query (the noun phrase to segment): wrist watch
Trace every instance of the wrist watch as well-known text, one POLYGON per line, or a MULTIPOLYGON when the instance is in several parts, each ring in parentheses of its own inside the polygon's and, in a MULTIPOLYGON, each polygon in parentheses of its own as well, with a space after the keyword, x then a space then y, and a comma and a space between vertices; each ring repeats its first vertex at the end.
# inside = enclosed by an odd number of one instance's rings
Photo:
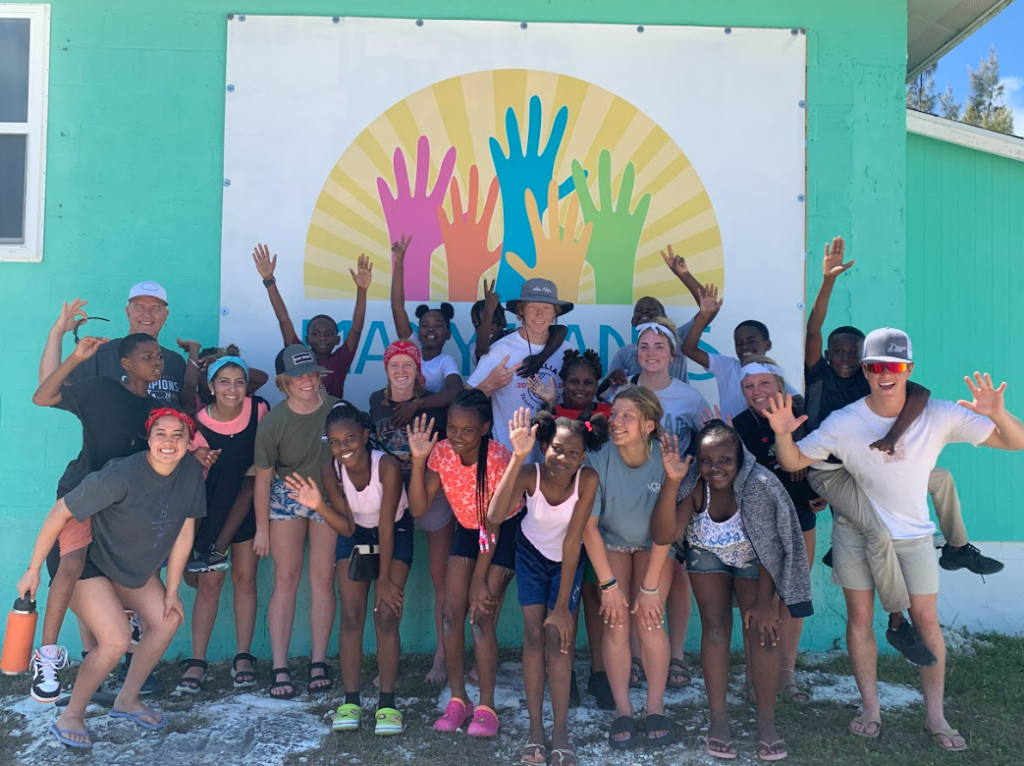
POLYGON ((263 284, 265 288, 269 288, 271 286, 276 284, 276 278, 272 277, 271 278, 263 280, 263 284))

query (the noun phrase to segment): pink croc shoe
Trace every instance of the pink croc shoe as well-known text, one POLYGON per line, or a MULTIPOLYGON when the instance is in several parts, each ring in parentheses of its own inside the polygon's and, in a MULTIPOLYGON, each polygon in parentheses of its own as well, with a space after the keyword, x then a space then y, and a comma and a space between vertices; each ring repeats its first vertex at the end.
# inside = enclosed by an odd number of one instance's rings
POLYGON ((461 727, 472 717, 473 711, 472 703, 465 703, 461 700, 457 698, 452 698, 449 702, 444 713, 439 719, 434 722, 433 727, 435 731, 451 733, 456 731, 461 727))
POLYGON ((488 738, 496 736, 499 730, 499 721, 496 712, 488 706, 481 705, 476 708, 473 718, 467 729, 467 734, 473 737, 488 738))

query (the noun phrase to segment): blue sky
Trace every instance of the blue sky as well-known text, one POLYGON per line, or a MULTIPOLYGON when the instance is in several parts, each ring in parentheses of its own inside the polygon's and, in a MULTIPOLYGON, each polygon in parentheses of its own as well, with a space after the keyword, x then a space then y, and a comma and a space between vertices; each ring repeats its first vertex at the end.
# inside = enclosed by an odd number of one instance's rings
POLYGON ((999 55, 1001 75, 1005 85, 1005 100, 1014 112, 1014 132, 1019 135, 1024 134, 1024 0, 1017 0, 941 59, 935 77, 935 88, 938 93, 944 92, 948 84, 952 84, 957 101, 962 104, 969 93, 968 65, 976 70, 981 59, 988 55, 989 48, 994 45, 999 55))

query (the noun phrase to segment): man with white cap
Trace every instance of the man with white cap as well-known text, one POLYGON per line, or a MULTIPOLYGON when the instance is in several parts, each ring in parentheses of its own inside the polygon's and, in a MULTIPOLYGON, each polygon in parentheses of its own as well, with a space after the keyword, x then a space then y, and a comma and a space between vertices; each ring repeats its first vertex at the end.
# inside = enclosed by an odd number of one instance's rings
MULTIPOLYGON (((157 339, 169 315, 166 290, 155 281, 143 281, 130 288, 125 312, 129 322, 129 334, 144 333, 157 339)), ((64 304, 60 317, 50 331, 40 364, 40 381, 44 379, 60 365, 63 336, 68 332, 75 331, 83 321, 101 319, 97 317, 89 318, 82 308, 86 304, 82 301, 64 304)), ((150 395, 163 404, 179 406, 186 365, 185 359, 178 353, 162 346, 164 372, 162 378, 150 385, 150 395)), ((118 353, 119 338, 114 338, 101 346, 93 357, 77 367, 68 378, 68 384, 100 375, 120 380, 125 379, 118 353)))
MULTIPOLYGON (((766 414, 776 435, 776 457, 784 470, 799 471, 834 454, 863 489, 894 541, 898 562, 910 595, 910 615, 921 638, 938 662, 920 669, 925 702, 926 726, 940 748, 957 751, 966 749, 966 740, 946 722, 943 705, 945 664, 945 644, 937 616, 938 566, 933 546, 934 530, 927 502, 929 476, 945 444, 961 442, 1013 451, 1024 449, 1024 425, 1004 408, 1005 383, 995 389, 988 374, 965 378, 973 400, 954 402, 931 399, 922 413, 899 439, 892 454, 871 449, 871 444, 886 435, 906 402, 907 382, 913 369, 912 346, 906 332, 884 327, 867 335, 861 364, 870 388, 870 395, 829 415, 814 432, 795 445, 791 434, 807 417, 794 417, 790 399, 779 396, 766 414)), ((848 615, 847 644, 863 706, 862 713, 851 721, 850 730, 854 735, 873 738, 880 734, 881 724, 877 687, 877 645, 873 629, 875 588, 865 536, 839 515, 833 529, 834 567, 832 581, 844 588, 848 615)))

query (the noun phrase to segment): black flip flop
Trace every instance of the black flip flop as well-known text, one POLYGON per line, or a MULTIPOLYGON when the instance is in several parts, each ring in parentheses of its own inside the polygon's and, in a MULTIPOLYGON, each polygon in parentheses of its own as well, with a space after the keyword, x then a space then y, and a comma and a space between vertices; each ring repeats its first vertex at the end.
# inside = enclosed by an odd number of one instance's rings
POLYGON ((645 732, 658 731, 666 731, 667 733, 657 738, 644 737, 647 745, 653 747, 662 747, 672 744, 676 738, 676 733, 674 727, 666 716, 659 714, 649 714, 645 720, 645 732))
POLYGON ((613 721, 609 732, 608 741, 610 748, 616 750, 626 750, 635 748, 636 744, 637 734, 636 723, 634 718, 626 716, 619 716, 613 721), (623 733, 628 733, 630 738, 623 740, 617 740, 614 736, 623 733))

